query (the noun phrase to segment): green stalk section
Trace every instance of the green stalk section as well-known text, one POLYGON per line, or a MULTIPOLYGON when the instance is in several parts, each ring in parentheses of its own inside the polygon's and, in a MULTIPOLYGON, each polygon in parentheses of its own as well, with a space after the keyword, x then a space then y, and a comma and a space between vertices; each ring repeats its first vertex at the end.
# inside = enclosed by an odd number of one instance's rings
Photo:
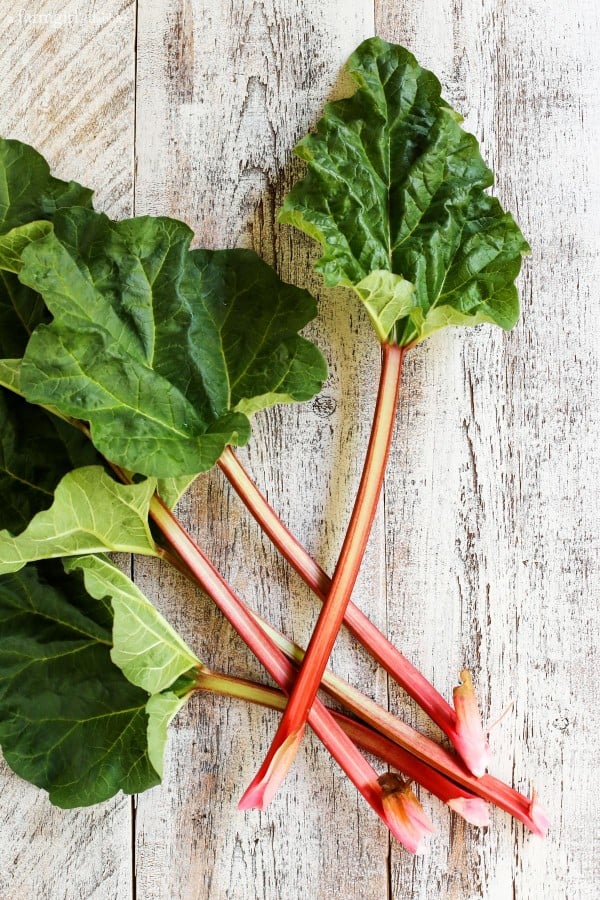
MULTIPOLYGON (((151 518, 198 583, 213 600, 278 685, 289 695, 296 675, 295 669, 283 653, 272 641, 179 522, 156 494, 149 505, 151 518)), ((384 793, 375 771, 320 701, 316 700, 310 712, 309 723, 322 742, 363 796, 400 842, 413 851, 415 847, 408 843, 405 824, 384 801, 384 793)), ((296 751, 288 744, 282 748, 283 753, 296 751)))
POLYGON ((311 706, 315 699, 328 660, 344 617, 363 557, 380 494, 394 425, 403 361, 407 349, 390 344, 382 344, 382 366, 374 419, 362 477, 352 515, 333 578, 331 588, 322 609, 286 709, 264 762, 242 798, 242 805, 264 808, 283 780, 292 763, 303 734, 311 706))

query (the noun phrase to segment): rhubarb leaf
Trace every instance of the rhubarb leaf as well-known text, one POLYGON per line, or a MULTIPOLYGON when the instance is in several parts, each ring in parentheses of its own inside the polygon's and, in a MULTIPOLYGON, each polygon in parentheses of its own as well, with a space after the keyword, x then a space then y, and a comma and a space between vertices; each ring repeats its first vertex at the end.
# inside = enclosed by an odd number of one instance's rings
POLYGON ((324 253, 316 265, 327 284, 353 287, 366 304, 379 338, 404 346, 418 342, 442 326, 492 322, 508 330, 518 317, 518 298, 514 282, 520 268, 522 256, 529 248, 514 220, 486 190, 494 178, 482 159, 476 139, 460 127, 461 117, 441 98, 439 81, 405 49, 374 37, 362 43, 351 57, 347 68, 359 87, 352 97, 327 104, 315 132, 301 140, 295 151, 308 165, 307 175, 291 189, 280 214, 280 221, 294 225, 322 243, 324 253), (375 305, 364 290, 365 279, 377 278, 375 305), (393 296, 399 283, 391 276, 404 279, 415 289, 411 294, 401 281, 403 303, 393 296))
POLYGON ((2 393, 2 388, 6 388, 10 391, 17 394, 21 394, 20 385, 20 372, 21 360, 17 359, 0 359, 0 393, 2 393))
POLYGON ((0 495, 2 499, 0 506, 0 529, 6 529, 14 535, 23 531, 34 515, 52 504, 55 489, 62 477, 74 468, 96 464, 99 460, 97 453, 87 438, 79 431, 58 418, 37 407, 27 404, 21 397, 0 389, 0 495))
MULTIPOLYGON (((20 392, 20 359, 34 328, 49 317, 42 300, 37 293, 21 283, 14 273, 20 269, 20 255, 29 243, 49 233, 52 228, 50 221, 58 209, 75 205, 90 207, 92 192, 73 182, 64 182, 51 176, 47 162, 31 147, 18 141, 0 139, 0 276, 0 383, 14 392, 20 392)), ((99 458, 87 439, 60 420, 0 389, 0 492, 2 499, 0 510, 0 528, 7 528, 14 534, 23 530, 33 515, 51 504, 54 488, 66 472, 75 467, 97 463, 99 458)))
POLYGON ((0 532, 0 573, 16 572, 31 561, 109 551, 155 555, 157 551, 148 522, 148 510, 156 483, 152 478, 136 485, 121 485, 114 481, 100 466, 89 466, 74 470, 65 475, 55 489, 52 505, 34 516, 25 530, 15 537, 7 530, 0 532))
POLYGON ((175 507, 178 501, 198 476, 194 475, 188 475, 175 478, 163 478, 157 480, 157 492, 165 504, 171 509, 175 507))
POLYGON ((410 313, 414 306, 414 285, 400 276, 386 270, 373 270, 354 287, 370 317, 378 338, 382 342, 386 341, 396 321, 410 313))
POLYGON ((159 783, 160 777, 151 760, 148 747, 149 720, 147 711, 148 693, 130 683, 110 658, 112 617, 109 602, 89 597, 78 575, 66 576, 58 562, 30 565, 17 574, 0 577, 0 741, 6 761, 19 776, 48 791, 51 802, 63 807, 83 806, 107 800, 120 790, 134 794, 159 783))
POLYGON ((180 637, 130 579, 103 556, 83 556, 62 561, 65 571, 71 573, 79 570, 83 575, 85 587, 89 595, 99 600, 109 600, 112 608, 113 620, 111 659, 131 683, 151 694, 145 707, 148 717, 147 739, 149 760, 162 778, 164 752, 168 735, 168 726, 176 714, 186 702, 195 686, 195 673, 201 663, 180 637))
POLYGON ((87 592, 98 600, 109 596, 114 615, 112 660, 124 673, 130 682, 145 689, 149 694, 157 694, 172 686, 180 676, 199 666, 200 662, 180 637, 130 579, 103 556, 84 556, 63 561, 67 573, 78 570, 82 572, 87 592))
POLYGON ((89 422, 94 443, 104 456, 129 470, 163 478, 191 476, 212 467, 227 444, 245 444, 250 434, 249 414, 274 403, 309 399, 319 390, 327 370, 318 349, 296 333, 315 315, 315 303, 308 293, 279 281, 274 271, 249 250, 209 251, 188 249, 192 234, 186 225, 171 219, 147 217, 117 222, 88 210, 72 209, 54 217, 54 232, 30 244, 23 253, 22 282, 42 295, 54 321, 35 330, 21 366, 21 387, 27 399, 89 422))
POLYGON ((91 207, 92 191, 74 182, 65 182, 51 176, 48 163, 35 149, 19 141, 0 138, 0 271, 0 298, 0 357, 12 358, 21 357, 32 329, 47 317, 43 302, 37 294, 19 282, 14 272, 20 268, 19 256, 29 242, 40 237, 51 229, 49 223, 59 209, 76 206, 91 207))
POLYGON ((127 793, 139 792, 157 784, 162 774, 168 724, 194 691, 199 660, 130 580, 105 558, 91 556, 68 560, 31 564, 17 574, 0 576, 0 739, 6 759, 17 774, 48 791, 52 802, 63 807, 80 806, 101 802, 121 790, 127 793))
POLYGON ((17 226, 40 219, 51 220, 58 209, 76 206, 91 206, 92 191, 73 181, 65 182, 51 176, 49 166, 44 157, 31 146, 16 140, 0 138, 0 233, 5 234, 17 226))

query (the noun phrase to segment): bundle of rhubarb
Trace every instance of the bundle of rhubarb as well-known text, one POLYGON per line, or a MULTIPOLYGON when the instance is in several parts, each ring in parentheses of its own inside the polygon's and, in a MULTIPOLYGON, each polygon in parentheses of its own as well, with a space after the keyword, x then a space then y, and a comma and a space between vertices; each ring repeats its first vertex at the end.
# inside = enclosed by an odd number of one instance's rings
POLYGON ((316 129, 295 148, 307 170, 286 199, 279 217, 319 241, 324 251, 316 266, 328 286, 340 285, 340 303, 357 297, 366 308, 381 346, 381 375, 372 432, 354 509, 333 576, 329 577, 288 530, 248 476, 233 449, 251 439, 251 416, 274 404, 307 401, 319 391, 328 371, 320 350, 298 333, 316 314, 316 303, 306 291, 285 283, 250 250, 189 250, 193 232, 180 221, 155 216, 113 221, 93 208, 91 190, 53 178, 45 161, 32 147, 9 139, 0 142, 0 640, 0 746, 15 773, 47 791, 52 802, 67 808, 102 802, 119 791, 140 792, 159 783, 168 725, 183 704, 203 690, 266 705, 283 712, 270 751, 239 806, 265 808, 290 767, 308 724, 392 833, 413 853, 433 827, 411 787, 418 783, 476 826, 487 824, 490 802, 542 835, 548 824, 540 805, 487 773, 488 748, 469 671, 464 670, 450 705, 350 600, 384 478, 405 355, 439 327, 490 322, 509 330, 519 316, 515 279, 528 246, 511 215, 487 191, 493 180, 473 136, 462 130, 460 116, 441 98, 439 81, 402 48, 374 38, 360 45, 348 62, 357 90, 349 98, 328 104, 316 129), (306 652, 276 630, 235 594, 172 511, 197 476, 218 465, 263 530, 324 605, 306 652), (255 655, 279 689, 209 670, 107 554, 115 551, 155 556, 174 566, 212 599, 255 655), (328 658, 342 623, 446 734, 453 750, 428 739, 326 669, 328 658), (345 712, 333 711, 316 696, 321 687, 345 712), (364 750, 382 760, 379 773, 367 760, 364 750))

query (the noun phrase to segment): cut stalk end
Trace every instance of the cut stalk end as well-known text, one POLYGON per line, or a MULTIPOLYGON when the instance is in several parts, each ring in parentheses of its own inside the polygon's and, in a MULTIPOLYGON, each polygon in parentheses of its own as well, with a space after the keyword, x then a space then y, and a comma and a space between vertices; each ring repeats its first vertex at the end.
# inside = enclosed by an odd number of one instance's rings
POLYGON ((452 737, 452 742, 455 748, 472 774, 477 777, 483 776, 488 768, 490 757, 490 748, 484 731, 471 675, 467 669, 463 669, 460 674, 461 684, 454 688, 453 695, 456 717, 455 731, 452 737))
POLYGON ((447 805, 455 812, 462 816, 469 824, 480 827, 484 827, 489 825, 489 811, 487 803, 480 798, 475 798, 457 797, 447 801, 447 805))
POLYGON ((539 804, 535 788, 532 793, 529 810, 532 824, 530 826, 533 833, 541 837, 545 837, 550 826, 550 819, 545 809, 539 804))
POLYGON ((263 765, 243 795, 238 804, 238 809, 243 810, 255 808, 263 810, 267 807, 277 792, 293 762, 304 734, 305 728, 303 727, 288 736, 271 757, 267 757, 263 765))
POLYGON ((420 854, 424 852, 423 841, 427 834, 433 833, 435 829, 410 786, 410 782, 402 779, 399 775, 392 773, 386 773, 377 780, 382 790, 382 803, 385 814, 385 821, 393 835, 413 854, 420 854))

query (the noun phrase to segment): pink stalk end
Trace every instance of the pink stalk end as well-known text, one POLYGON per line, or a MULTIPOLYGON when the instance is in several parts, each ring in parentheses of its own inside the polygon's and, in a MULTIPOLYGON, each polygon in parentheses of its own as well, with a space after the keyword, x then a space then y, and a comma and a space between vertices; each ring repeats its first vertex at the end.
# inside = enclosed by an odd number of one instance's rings
POLYGON ((382 804, 387 816, 388 825, 400 842, 414 855, 423 852, 422 843, 427 834, 433 833, 435 829, 410 786, 410 782, 402 779, 399 775, 392 773, 386 773, 377 780, 382 790, 382 804))
POLYGON ((489 823, 488 807, 484 800, 466 791, 446 776, 384 736, 357 722, 339 714, 335 714, 343 729, 357 745, 379 757, 397 769, 412 782, 416 782, 436 796, 473 825, 485 825, 489 823))
POLYGON ((447 801, 447 805, 455 812, 462 816, 466 821, 475 826, 489 826, 489 808, 487 803, 480 798, 474 797, 470 798, 462 797, 457 797, 447 801))
POLYGON ((305 726, 288 736, 270 759, 267 766, 260 770, 244 793, 238 804, 238 809, 243 810, 255 808, 264 810, 270 803, 287 774, 293 762, 305 731, 305 726))
POLYGON ((453 697, 456 715, 456 730, 452 738, 452 743, 473 775, 480 777, 484 775, 489 764, 490 750, 484 731, 470 672, 464 668, 460 674, 461 684, 453 689, 453 697))
POLYGON ((541 837, 545 837, 550 825, 550 819, 545 809, 539 804, 536 791, 533 789, 529 809, 529 813, 531 817, 533 828, 530 824, 531 831, 541 837))

